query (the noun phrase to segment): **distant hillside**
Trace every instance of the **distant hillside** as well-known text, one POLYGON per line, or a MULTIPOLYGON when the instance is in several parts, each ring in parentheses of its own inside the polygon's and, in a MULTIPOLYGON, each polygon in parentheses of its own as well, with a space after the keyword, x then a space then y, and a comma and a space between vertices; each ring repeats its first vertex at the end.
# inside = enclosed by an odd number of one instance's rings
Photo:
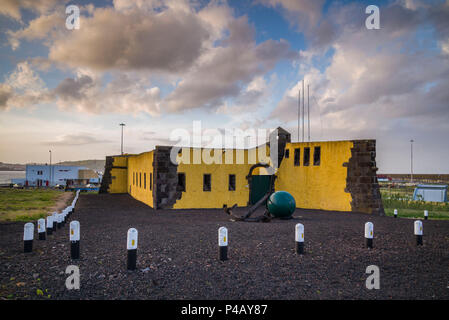
POLYGON ((25 171, 25 165, 21 164, 12 164, 4 163, 0 162, 0 171, 25 171))
POLYGON ((81 160, 77 161, 65 161, 57 163, 58 165, 77 166, 83 166, 96 171, 104 172, 105 162, 105 160, 81 160))
MULTIPOLYGON (((106 160, 82 160, 78 161, 65 161, 54 164, 62 165, 73 166, 83 166, 87 168, 102 172, 104 171, 105 161, 106 160)), ((0 171, 25 171, 26 169, 26 165, 22 164, 12 164, 0 162, 0 171)))

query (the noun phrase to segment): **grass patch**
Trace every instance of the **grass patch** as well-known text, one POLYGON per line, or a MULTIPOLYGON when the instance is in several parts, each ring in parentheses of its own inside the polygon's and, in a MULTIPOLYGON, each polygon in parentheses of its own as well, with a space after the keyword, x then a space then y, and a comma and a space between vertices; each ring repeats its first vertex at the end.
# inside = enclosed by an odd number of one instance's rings
MULTIPOLYGON (((423 210, 411 209, 398 209, 398 217, 407 218, 424 219, 424 212, 423 210)), ((429 209, 429 214, 428 218, 429 220, 434 219, 445 220, 449 220, 449 211, 430 211, 429 209)), ((385 208, 385 212, 387 216, 393 216, 394 214, 394 208, 385 208)))
POLYGON ((424 210, 428 210, 429 214, 428 219, 432 219, 449 220, 449 203, 417 201, 412 200, 414 188, 403 188, 399 189, 391 189, 389 190, 381 189, 382 200, 385 212, 387 216, 394 216, 394 209, 397 209, 399 217, 413 218, 424 219, 424 210))
POLYGON ((2 188, 0 191, 0 221, 32 221, 46 216, 50 208, 55 205, 58 197, 64 192, 60 190, 46 189, 12 189, 2 188))

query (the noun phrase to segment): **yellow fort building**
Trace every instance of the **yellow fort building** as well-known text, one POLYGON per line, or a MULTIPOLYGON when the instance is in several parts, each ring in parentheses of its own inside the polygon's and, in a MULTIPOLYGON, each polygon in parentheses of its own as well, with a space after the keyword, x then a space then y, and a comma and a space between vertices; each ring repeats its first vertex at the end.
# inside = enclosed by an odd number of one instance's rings
POLYGON ((268 192, 277 191, 288 191, 294 197, 298 208, 343 211, 363 212, 384 215, 376 172, 376 149, 375 140, 358 140, 315 142, 291 142, 291 134, 279 127, 270 136, 270 141, 263 145, 250 149, 209 149, 188 147, 176 149, 176 162, 170 159, 174 151, 172 146, 156 146, 154 150, 134 155, 129 154, 107 157, 100 193, 125 193, 155 209, 219 208, 236 204, 241 207, 254 204, 268 192), (209 157, 203 158, 204 153, 209 157))

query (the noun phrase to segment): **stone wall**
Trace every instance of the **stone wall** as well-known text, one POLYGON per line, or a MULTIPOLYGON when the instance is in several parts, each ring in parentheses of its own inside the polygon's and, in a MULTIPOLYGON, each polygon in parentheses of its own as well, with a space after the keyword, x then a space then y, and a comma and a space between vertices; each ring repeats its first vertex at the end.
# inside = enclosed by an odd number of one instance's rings
POLYGON ((177 191, 178 180, 177 169, 177 164, 173 164, 170 160, 170 153, 171 147, 165 146, 157 146, 155 150, 153 166, 154 170, 154 183, 153 193, 154 209, 165 209, 172 208, 176 201, 181 198, 183 192, 177 191))
POLYGON ((352 211, 381 215, 381 216, 385 215, 378 182, 377 178, 376 153, 376 140, 353 140, 353 148, 351 148, 351 157, 348 162, 344 163, 343 166, 347 167, 347 177, 346 182, 347 186, 345 191, 350 193, 352 197, 351 205, 352 211))
POLYGON ((99 193, 108 193, 108 190, 109 186, 112 182, 111 172, 113 165, 113 160, 114 160, 112 156, 107 156, 106 158, 105 165, 104 174, 102 178, 101 185, 99 191, 99 193))

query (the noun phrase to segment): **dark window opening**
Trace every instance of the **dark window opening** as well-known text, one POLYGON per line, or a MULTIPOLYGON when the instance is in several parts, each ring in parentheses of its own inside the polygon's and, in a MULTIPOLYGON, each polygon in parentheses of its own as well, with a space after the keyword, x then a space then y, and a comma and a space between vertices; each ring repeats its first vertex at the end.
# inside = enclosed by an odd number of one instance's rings
POLYGON ((229 191, 235 191, 236 189, 236 178, 235 174, 230 174, 229 177, 229 191))
POLYGON ((146 173, 144 173, 144 189, 146 189, 146 173))
POLYGON ((139 173, 139 187, 141 187, 142 183, 141 185, 142 180, 141 173, 139 173))
POLYGON ((286 149, 285 152, 285 158, 289 158, 289 149, 286 149))
POLYGON ((177 190, 180 191, 185 192, 186 190, 186 186, 185 173, 178 173, 178 181, 177 190))
POLYGON ((294 165, 296 166, 300 166, 300 148, 296 148, 295 150, 294 148, 294 165))
POLYGON ((211 175, 209 174, 204 174, 203 179, 203 191, 211 191, 211 175))
POLYGON ((314 166, 319 166, 320 164, 321 152, 321 148, 319 147, 315 147, 314 150, 314 157, 313 162, 314 166))
POLYGON ((309 166, 310 160, 310 148, 306 147, 308 148, 304 148, 304 154, 303 165, 305 166, 309 166))
POLYGON ((133 185, 135 185, 135 172, 133 172, 133 185))
POLYGON ((150 189, 151 190, 152 190, 153 180, 152 173, 150 173, 150 187, 149 185, 150 189))

